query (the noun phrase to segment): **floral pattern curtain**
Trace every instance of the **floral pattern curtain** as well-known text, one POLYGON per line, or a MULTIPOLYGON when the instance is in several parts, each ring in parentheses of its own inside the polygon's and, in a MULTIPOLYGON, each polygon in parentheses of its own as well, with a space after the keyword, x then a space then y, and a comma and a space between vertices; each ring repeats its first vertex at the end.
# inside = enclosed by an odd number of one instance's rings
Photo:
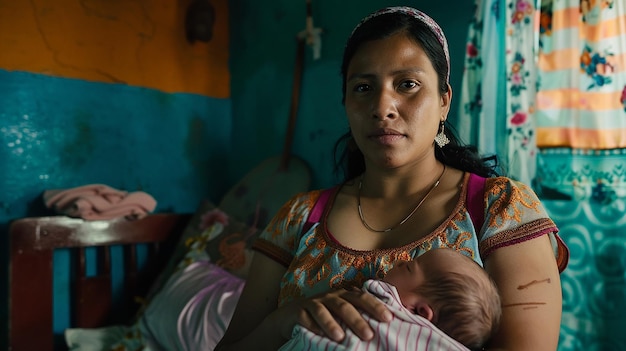
POLYGON ((571 254, 570 265, 561 275, 563 292, 563 312, 559 351, 589 350, 626 350, 626 334, 622 330, 626 323, 626 6, 626 0, 476 0, 475 16, 469 28, 458 127, 462 139, 478 146, 481 152, 498 154, 507 175, 532 185, 544 202, 546 208, 559 227, 571 254))
POLYGON ((465 73, 462 84, 460 117, 457 129, 461 131, 460 138, 477 146, 483 154, 497 154, 507 175, 531 185, 536 172, 536 160, 537 152, 535 136, 535 123, 532 115, 535 108, 536 91, 535 86, 536 79, 535 60, 537 53, 537 37, 536 4, 532 1, 477 0, 474 18, 469 28, 465 68, 465 73))
POLYGON ((477 146, 482 153, 494 154, 504 146, 503 140, 493 129, 500 119, 504 112, 504 105, 499 103, 498 92, 494 87, 501 86, 499 80, 503 60, 501 59, 502 47, 500 31, 501 19, 499 1, 477 1, 476 10, 469 29, 464 66, 465 66, 461 92, 461 107, 456 128, 459 132, 459 137, 463 140, 477 146), (483 101, 494 102, 483 105, 483 101), (492 69, 482 69, 488 66, 492 69))

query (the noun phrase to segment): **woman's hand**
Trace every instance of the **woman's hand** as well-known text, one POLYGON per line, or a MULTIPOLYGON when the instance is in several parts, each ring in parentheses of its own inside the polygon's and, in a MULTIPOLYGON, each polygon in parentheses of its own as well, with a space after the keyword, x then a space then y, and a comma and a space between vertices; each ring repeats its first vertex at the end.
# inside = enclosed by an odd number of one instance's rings
POLYGON ((364 339, 371 339, 374 334, 357 309, 361 309, 380 321, 389 321, 392 317, 386 306, 372 295, 359 290, 349 290, 341 289, 318 295, 312 298, 296 300, 277 309, 277 305, 280 288, 280 281, 286 270, 282 265, 264 255, 255 252, 246 284, 225 334, 214 350, 276 350, 290 338, 295 325, 300 324, 314 332, 337 341, 342 340, 345 334, 340 324, 341 320, 358 336, 364 339))
POLYGON ((284 320, 285 315, 295 316, 293 323, 288 323, 282 333, 283 337, 290 338, 294 324, 299 324, 317 334, 326 336, 339 343, 345 336, 344 329, 340 326, 341 321, 359 337, 363 340, 371 340, 374 336, 374 332, 362 316, 359 309, 364 311, 379 321, 387 322, 392 319, 391 313, 383 303, 370 294, 358 289, 349 290, 340 289, 324 293, 308 299, 302 299, 291 303, 276 311, 272 317, 277 320, 284 320))

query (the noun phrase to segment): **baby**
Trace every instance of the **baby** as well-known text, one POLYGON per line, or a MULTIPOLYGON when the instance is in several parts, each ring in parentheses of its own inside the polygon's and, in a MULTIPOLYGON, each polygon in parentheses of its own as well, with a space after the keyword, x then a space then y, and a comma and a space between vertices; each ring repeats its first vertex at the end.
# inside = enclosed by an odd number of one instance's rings
POLYGON ((374 295, 385 303, 394 316, 393 320, 388 323, 379 322, 364 313, 364 317, 374 331, 375 336, 372 340, 364 341, 351 332, 350 328, 345 328, 346 337, 339 344, 326 337, 318 335, 300 326, 295 327, 290 340, 280 350, 397 350, 474 350, 482 348, 499 325, 501 306, 497 288, 482 267, 465 255, 450 249, 432 249, 412 260, 399 262, 390 270, 382 280, 369 280, 364 283, 363 290, 374 295))

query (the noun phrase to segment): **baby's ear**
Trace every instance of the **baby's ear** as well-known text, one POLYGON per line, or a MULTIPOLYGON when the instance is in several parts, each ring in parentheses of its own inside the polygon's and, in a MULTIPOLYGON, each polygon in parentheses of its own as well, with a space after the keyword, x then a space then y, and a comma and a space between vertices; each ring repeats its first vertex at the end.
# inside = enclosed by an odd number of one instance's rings
POLYGON ((432 321, 434 317, 434 312, 432 308, 429 304, 424 301, 420 301, 415 304, 414 308, 415 314, 419 315, 432 322, 432 321))

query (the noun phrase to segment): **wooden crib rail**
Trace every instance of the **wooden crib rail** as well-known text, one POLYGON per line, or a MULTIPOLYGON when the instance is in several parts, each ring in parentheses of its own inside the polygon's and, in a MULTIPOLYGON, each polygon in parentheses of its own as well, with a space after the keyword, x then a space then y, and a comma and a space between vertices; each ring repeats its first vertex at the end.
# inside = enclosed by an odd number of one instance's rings
POLYGON ((112 302, 109 246, 123 245, 124 255, 125 296, 131 298, 152 281, 163 267, 177 240, 191 216, 190 214, 153 214, 139 220, 131 221, 120 219, 97 221, 89 221, 61 216, 22 218, 11 222, 9 229, 10 251, 9 274, 9 351, 53 351, 53 250, 71 247, 76 269, 74 283, 71 294, 72 327, 91 328, 105 326, 110 321, 112 302), (85 273, 85 251, 86 247, 97 247, 98 271, 96 275, 87 277, 85 273), (150 245, 149 257, 141 272, 137 264, 135 249, 139 243, 150 245))

